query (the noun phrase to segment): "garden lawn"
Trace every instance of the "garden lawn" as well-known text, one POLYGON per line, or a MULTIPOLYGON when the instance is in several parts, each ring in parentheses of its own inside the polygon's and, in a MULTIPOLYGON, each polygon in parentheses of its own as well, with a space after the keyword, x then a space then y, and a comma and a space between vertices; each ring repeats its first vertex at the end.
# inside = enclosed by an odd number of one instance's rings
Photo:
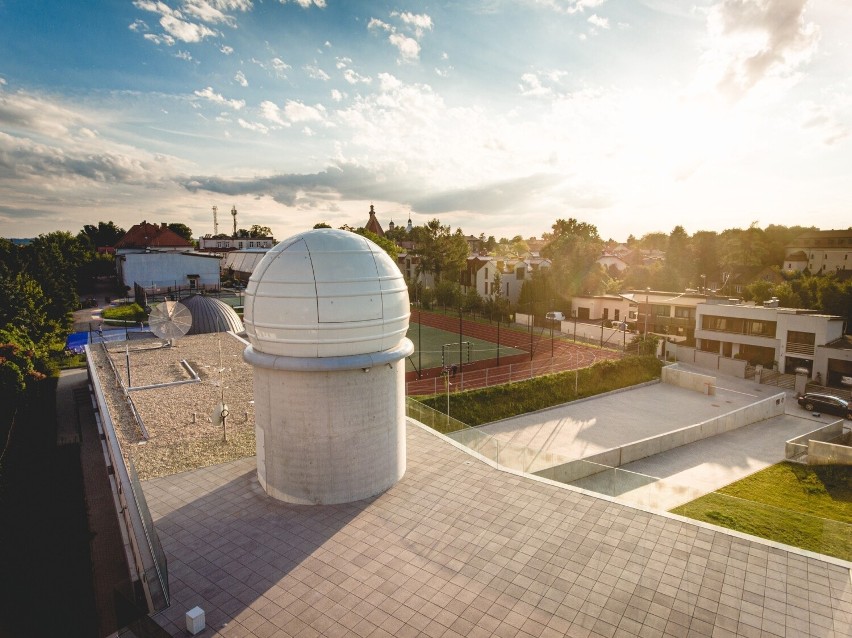
POLYGON ((673 513, 804 549, 852 561, 852 466, 807 466, 786 462, 782 462, 677 508, 673 509, 673 513))

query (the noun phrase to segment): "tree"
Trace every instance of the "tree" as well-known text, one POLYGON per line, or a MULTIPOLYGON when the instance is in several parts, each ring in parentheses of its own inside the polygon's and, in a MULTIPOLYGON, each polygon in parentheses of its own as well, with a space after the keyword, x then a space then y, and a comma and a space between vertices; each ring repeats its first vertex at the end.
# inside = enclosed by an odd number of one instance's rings
POLYGON ((329 229, 333 228, 328 223, 324 222, 321 222, 314 224, 313 229, 322 229, 327 228, 325 229, 329 229))
POLYGON ((100 247, 109 247, 114 246, 124 235, 126 231, 116 225, 111 221, 107 222, 99 221, 97 225, 85 225, 78 235, 79 240, 85 239, 88 243, 91 249, 95 250, 100 247))
POLYGON ((249 231, 249 237, 254 238, 273 238, 273 234, 271 228, 267 226, 263 226, 254 224, 256 225, 252 225, 249 231))
POLYGON ((186 225, 182 223, 170 223, 167 227, 175 233, 188 241, 193 242, 193 237, 192 230, 186 225))
POLYGON ((390 257, 394 263, 397 263, 399 252, 399 247, 393 242, 383 237, 381 237, 363 228, 359 228, 356 233, 368 239, 383 249, 390 257))
POLYGON ((63 231, 40 235, 28 245, 23 248, 25 256, 26 270, 34 280, 39 283, 48 302, 46 309, 48 318, 57 321, 64 328, 70 328, 70 313, 79 307, 78 285, 81 266, 93 256, 86 241, 63 231))
POLYGON ((432 219, 426 225, 413 228, 411 233, 415 246, 412 252, 420 257, 417 269, 418 275, 424 273, 430 273, 434 276, 436 283, 444 279, 457 282, 465 268, 468 251, 468 244, 460 228, 452 232, 450 226, 441 225, 439 219, 432 219))
POLYGON ((39 356, 39 350, 34 342, 27 335, 25 331, 12 327, 0 327, 0 385, 0 405, 16 407, 21 404, 25 394, 32 383, 44 379, 46 375, 38 367, 45 368, 46 360, 39 356))
POLYGON ((603 270, 596 262, 601 253, 603 245, 596 226, 572 218, 568 220, 559 219, 553 224, 549 242, 542 250, 542 254, 553 262, 554 280, 557 284, 556 294, 566 298, 579 294, 595 294, 603 291, 606 282, 603 270))

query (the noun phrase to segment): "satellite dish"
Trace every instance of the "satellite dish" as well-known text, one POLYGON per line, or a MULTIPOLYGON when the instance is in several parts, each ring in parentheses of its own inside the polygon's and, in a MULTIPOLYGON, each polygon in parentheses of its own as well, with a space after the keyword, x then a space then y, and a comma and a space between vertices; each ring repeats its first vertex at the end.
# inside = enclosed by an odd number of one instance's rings
POLYGON ((154 308, 149 315, 149 328, 158 337, 162 339, 174 340, 185 336, 192 326, 192 315, 189 309, 179 302, 171 301, 165 301, 154 308))

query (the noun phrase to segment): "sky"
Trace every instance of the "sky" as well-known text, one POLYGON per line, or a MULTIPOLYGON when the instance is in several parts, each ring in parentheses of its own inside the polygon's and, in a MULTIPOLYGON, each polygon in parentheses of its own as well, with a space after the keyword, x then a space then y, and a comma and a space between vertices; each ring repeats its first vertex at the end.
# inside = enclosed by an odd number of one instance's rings
POLYGON ((852 226, 852 3, 844 0, 479 0, 438 2, 323 0, 104 0, 100 2, 0 0, 0 237, 26 237, 110 220, 126 229, 142 221, 187 224, 196 236, 214 232, 213 206, 218 206, 219 232, 232 231, 231 207, 236 207, 238 227, 269 226, 279 240, 317 224, 364 226, 372 204, 382 224, 423 224, 432 219, 474 235, 541 237, 560 217, 594 224, 603 238, 620 240, 683 226, 687 232, 779 224, 841 229, 852 226))

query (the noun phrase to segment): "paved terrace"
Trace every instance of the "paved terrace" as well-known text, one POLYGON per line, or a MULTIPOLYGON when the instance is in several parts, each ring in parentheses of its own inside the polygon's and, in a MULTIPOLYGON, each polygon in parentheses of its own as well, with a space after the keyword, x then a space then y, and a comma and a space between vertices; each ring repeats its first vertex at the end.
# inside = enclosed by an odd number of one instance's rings
POLYGON ((571 489, 494 469, 417 424, 408 424, 408 470, 402 481, 380 496, 352 504, 333 506, 290 506, 266 498, 256 481, 254 457, 144 482, 144 490, 169 560, 172 606, 155 617, 171 634, 186 636, 184 613, 197 604, 206 610, 208 627, 203 636, 700 636, 852 636, 852 587, 849 564, 739 536, 669 516, 642 511, 571 489))

